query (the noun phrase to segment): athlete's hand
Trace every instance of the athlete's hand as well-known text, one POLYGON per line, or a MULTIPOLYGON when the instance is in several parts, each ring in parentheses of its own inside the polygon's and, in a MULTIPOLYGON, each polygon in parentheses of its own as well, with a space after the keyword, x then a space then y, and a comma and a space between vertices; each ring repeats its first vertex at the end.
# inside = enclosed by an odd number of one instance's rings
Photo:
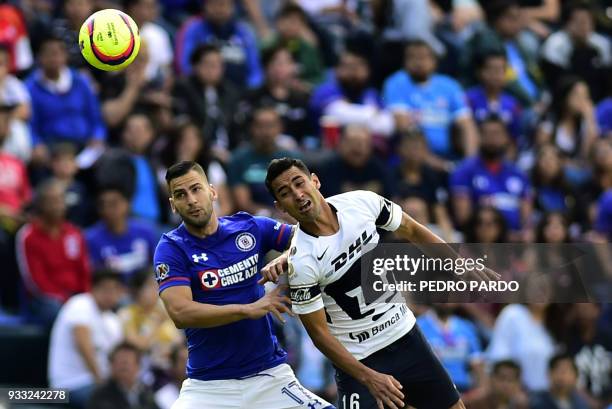
POLYGON ((247 317, 250 319, 257 319, 262 317, 271 312, 278 320, 284 324, 285 320, 282 315, 282 313, 287 313, 292 316, 294 315, 290 308, 291 300, 286 296, 281 294, 281 292, 284 288, 280 286, 265 295, 256 302, 246 305, 247 309, 247 317))
POLYGON ((469 280, 481 282, 497 281, 502 278, 500 274, 485 266, 481 271, 476 268, 469 271, 465 274, 465 279, 469 280))
POLYGON ((403 401, 404 395, 401 391, 402 387, 401 383, 394 378, 393 376, 384 374, 371 369, 364 381, 365 385, 376 400, 378 409, 383 409, 386 407, 393 409, 400 409, 405 407, 403 401))
POLYGON ((278 279, 281 275, 287 271, 288 267, 288 256, 285 252, 264 266, 261 270, 262 278, 258 282, 258 284, 264 284, 267 282, 272 282, 277 283, 278 279))

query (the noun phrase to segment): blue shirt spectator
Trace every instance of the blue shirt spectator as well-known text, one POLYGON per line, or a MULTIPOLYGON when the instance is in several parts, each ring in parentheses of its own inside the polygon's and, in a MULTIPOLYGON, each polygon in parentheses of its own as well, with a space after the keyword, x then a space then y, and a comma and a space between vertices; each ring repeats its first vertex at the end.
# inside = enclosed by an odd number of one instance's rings
POLYGON ((86 231, 86 238, 91 262, 94 270, 107 269, 122 274, 127 283, 130 277, 139 270, 149 268, 152 263, 154 251, 159 237, 153 225, 144 221, 130 218, 130 203, 128 192, 121 191, 121 187, 109 186, 102 188, 98 196, 98 209, 101 220, 86 231))
POLYGON ((134 195, 132 201, 132 206, 135 215, 153 221, 160 221, 161 211, 158 200, 158 185, 154 170, 147 158, 141 155, 133 155, 132 158, 135 170, 136 179, 134 195))
POLYGON ((474 154, 477 148, 477 136, 465 95, 458 82, 449 77, 435 73, 437 61, 435 55, 427 43, 420 41, 409 42, 406 48, 405 70, 398 71, 385 81, 383 89, 383 100, 386 106, 396 113, 408 114, 415 125, 421 128, 426 137, 431 151, 438 156, 448 159, 456 158, 451 137, 451 127, 456 124, 461 132, 463 155, 469 155, 474 154))
POLYGON ((600 132, 602 136, 607 136, 612 135, 612 97, 609 97, 598 104, 596 111, 596 115, 599 128, 600 132))
POLYGON ((420 316, 417 320, 419 326, 425 337, 448 372, 453 382, 461 392, 467 391, 473 387, 473 379, 470 373, 470 366, 480 360, 482 353, 482 348, 474 325, 469 321, 454 315, 448 316, 451 311, 446 314, 436 314, 437 309, 447 311, 447 305, 440 306, 434 306, 434 310, 420 316))
POLYGON ((61 71, 56 81, 49 80, 42 70, 36 70, 26 82, 27 87, 32 97, 32 108, 31 133, 33 144, 37 145, 42 143, 47 144, 63 141, 73 142, 80 146, 84 146, 93 139, 104 140, 106 135, 106 129, 102 119, 99 101, 84 76, 76 71, 65 67, 61 71))
POLYGON ((498 115, 504 122, 514 140, 517 141, 521 135, 521 107, 518 101, 512 96, 505 92, 500 95, 498 100, 488 100, 484 87, 480 86, 476 86, 468 90, 466 94, 468 102, 472 110, 475 120, 478 122, 493 114, 498 115))
POLYGON ((498 209, 504 216, 511 230, 517 231, 521 229, 521 221, 528 216, 531 206, 531 185, 525 174, 516 166, 505 159, 509 139, 507 130, 502 120, 498 117, 488 117, 481 125, 481 132, 482 138, 479 155, 463 161, 451 175, 450 180, 450 187, 457 220, 460 225, 465 225, 473 209, 479 206, 492 206, 498 209))
POLYGON ((260 63, 256 39, 247 26, 234 18, 234 0, 206 0, 204 7, 204 13, 207 18, 197 17, 190 19, 183 24, 177 37, 176 52, 177 69, 182 74, 191 74, 191 55, 198 45, 205 43, 216 45, 221 49, 225 64, 226 77, 236 84, 243 87, 254 88, 262 84, 263 74, 260 63))

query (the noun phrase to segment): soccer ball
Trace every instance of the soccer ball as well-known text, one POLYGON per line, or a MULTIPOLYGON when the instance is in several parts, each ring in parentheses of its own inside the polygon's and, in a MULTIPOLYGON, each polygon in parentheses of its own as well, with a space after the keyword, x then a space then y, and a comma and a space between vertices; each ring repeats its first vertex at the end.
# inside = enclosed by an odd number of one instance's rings
POLYGON ((97 68, 106 71, 115 71, 125 68, 135 60, 140 48, 140 37, 138 27, 131 17, 121 11, 113 9, 104 9, 93 14, 82 24, 79 34, 79 43, 81 52, 88 63, 97 68))

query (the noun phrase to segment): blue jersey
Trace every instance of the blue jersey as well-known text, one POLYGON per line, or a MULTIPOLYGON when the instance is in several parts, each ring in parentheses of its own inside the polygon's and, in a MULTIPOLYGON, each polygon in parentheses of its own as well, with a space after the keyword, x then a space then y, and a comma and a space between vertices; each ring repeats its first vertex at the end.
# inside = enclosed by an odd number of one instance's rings
MULTIPOLYGON (((182 224, 174 230, 163 235, 156 249, 154 259, 155 271, 160 293, 172 286, 190 286, 194 301, 207 304, 221 305, 254 303, 264 295, 264 287, 257 284, 266 253, 273 249, 281 251, 287 247, 290 236, 291 226, 263 217, 257 217, 241 212, 231 216, 219 218, 219 227, 215 233, 205 238, 199 238, 190 234, 182 224)), ((286 362, 286 353, 279 345, 272 329, 272 318, 270 314, 260 319, 238 321, 230 324, 211 328, 186 328, 189 354, 187 368, 187 377, 200 380, 235 379, 251 375, 286 362)))
POLYGON ((452 194, 466 194, 470 196, 472 203, 483 206, 488 205, 497 208, 504 216, 511 230, 520 230, 521 226, 520 215, 521 200, 531 198, 531 188, 527 177, 515 166, 509 162, 502 162, 498 169, 490 169, 480 157, 472 157, 461 162, 450 178, 450 186, 452 194))
POLYGON ((435 74, 424 84, 414 83, 406 71, 401 70, 390 77, 384 84, 383 95, 384 104, 392 110, 399 109, 405 109, 413 115, 426 136, 429 147, 434 153, 446 157, 452 157, 451 127, 456 120, 462 117, 471 115, 464 93, 459 83, 447 76, 435 74))
POLYGON ((467 91, 467 99, 472 110, 475 119, 479 122, 485 119, 492 114, 498 115, 506 125, 510 133, 515 140, 518 140, 521 135, 521 108, 517 100, 513 97, 505 92, 500 95, 498 101, 493 101, 488 99, 483 86, 476 86, 467 91))
POLYGON ((450 316, 446 327, 442 326, 433 314, 428 313, 420 316, 417 320, 419 326, 425 337, 448 372, 452 380, 460 391, 466 391, 472 387, 472 381, 469 365, 471 361, 479 359, 482 353, 482 349, 478 338, 476 329, 472 323, 456 316, 450 316))
POLYGON ((153 226, 144 221, 133 219, 128 219, 125 233, 118 235, 109 230, 107 226, 102 222, 97 223, 86 231, 86 236, 90 258, 94 269, 110 268, 112 270, 123 274, 126 282, 133 273, 142 269, 149 268, 159 236, 153 226))

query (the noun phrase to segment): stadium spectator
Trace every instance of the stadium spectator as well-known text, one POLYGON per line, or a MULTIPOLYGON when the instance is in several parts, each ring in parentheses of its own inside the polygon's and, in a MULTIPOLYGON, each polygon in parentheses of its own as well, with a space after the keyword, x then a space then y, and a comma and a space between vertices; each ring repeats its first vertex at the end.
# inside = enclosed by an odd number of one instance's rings
POLYGON ((4 3, 0 5, 0 43, 4 44, 8 47, 10 60, 10 73, 17 73, 24 72, 30 68, 34 62, 32 53, 26 24, 22 14, 17 6, 10 3, 4 3))
POLYGON ((446 369, 458 390, 463 393, 479 386, 484 380, 484 362, 482 354, 482 349, 475 326, 469 321, 454 314, 457 305, 450 303, 444 304, 433 304, 428 312, 419 316, 417 322, 423 334, 446 369))
POLYGON ((123 293, 123 287, 117 274, 113 272, 98 272, 92 277, 92 291, 73 296, 62 308, 52 328, 49 349, 49 363, 48 370, 49 386, 56 388, 65 388, 69 390, 71 405, 77 408, 83 408, 96 385, 104 381, 109 374, 108 355, 112 349, 122 338, 121 325, 117 316, 112 310, 116 307, 123 293))
POLYGON ((548 390, 534 394, 530 400, 530 409, 560 409, 564 408, 581 409, 587 409, 592 408, 587 402, 577 391, 577 384, 578 370, 574 361, 570 355, 560 354, 552 357, 549 363, 549 373, 550 385, 548 390))
POLYGON ((154 50, 154 52, 149 52, 148 61, 145 71, 145 77, 147 81, 163 82, 172 80, 172 74, 173 50, 169 34, 161 25, 156 22, 159 16, 159 0, 124 0, 124 5, 126 12, 133 18, 139 29, 141 40, 147 44, 148 49, 154 50))
POLYGON ((355 190, 368 190, 390 198, 393 194, 393 184, 391 175, 383 163, 373 153, 372 136, 370 131, 362 125, 348 125, 344 130, 336 153, 319 168, 321 178, 327 182, 321 186, 321 193, 326 197, 355 190))
POLYGON ((229 161, 230 153, 239 143, 236 125, 236 108, 240 100, 241 93, 225 76, 225 69, 221 49, 213 45, 199 45, 193 52, 191 57, 192 71, 190 75, 178 80, 173 92, 174 100, 174 109, 177 114, 185 114, 198 126, 210 141, 210 145, 214 155, 225 164, 229 161))
POLYGON ((301 7, 296 4, 288 2, 278 12, 275 18, 275 23, 276 33, 270 38, 264 38, 264 50, 269 47, 275 48, 279 46, 288 50, 297 65, 297 73, 298 77, 302 82, 302 86, 306 91, 318 84, 323 80, 324 70, 320 55, 313 38, 314 34, 310 32, 307 16, 301 7))
POLYGON ((370 68, 368 61, 364 55, 355 50, 347 49, 341 54, 333 76, 314 90, 310 103, 315 128, 322 125, 321 121, 325 118, 329 118, 338 126, 344 126, 350 124, 360 124, 368 126, 373 133, 387 136, 393 132, 394 128, 393 120, 389 113, 383 110, 379 94, 377 90, 369 84, 370 68))
POLYGON ((492 114, 496 114, 503 120, 510 132, 513 138, 515 146, 519 143, 523 132, 522 113, 521 107, 518 101, 511 95, 504 90, 506 83, 506 73, 507 67, 506 54, 499 52, 492 52, 476 58, 475 64, 478 74, 479 85, 469 89, 466 93, 468 101, 473 113, 475 119, 478 123, 492 114))
POLYGON ((609 240, 612 239, 612 183, 608 182, 607 190, 602 194, 597 203, 597 211, 595 221, 595 230, 601 234, 609 240))
POLYGON ((471 113, 465 99, 465 95, 459 83, 449 77, 436 73, 437 58, 431 47, 421 39, 406 43, 404 69, 397 72, 385 81, 383 95, 386 106, 394 112, 398 129, 405 130, 413 126, 420 127, 427 139, 428 145, 437 167, 448 170, 450 166, 448 160, 476 153, 478 146, 478 137, 471 113), (459 153, 455 147, 452 135, 453 125, 459 129, 459 153))
POLYGON ((141 353, 137 347, 127 342, 122 342, 113 349, 108 358, 110 362, 111 372, 110 379, 98 386, 92 393, 86 405, 86 409, 159 409, 155 401, 153 391, 139 380, 141 353))
POLYGON ((503 243, 508 241, 508 233, 507 222, 502 213, 496 207, 488 206, 479 206, 473 213, 466 232, 466 243, 479 243, 484 244, 503 243))
POLYGON ((550 34, 550 27, 557 24, 561 13, 561 4, 560 0, 520 0, 521 10, 521 16, 526 21, 524 25, 526 29, 535 34, 540 38, 547 38, 550 34))
POLYGON ((171 380, 155 392, 155 402, 160 409, 171 409, 173 405, 179 396, 181 386, 186 377, 186 368, 188 356, 188 352, 187 347, 183 344, 177 344, 172 349, 170 356, 170 362, 171 364, 168 372, 171 380))
POLYGON ((473 395, 465 399, 466 406, 471 409, 529 409, 528 396, 523 389, 521 383, 521 368, 514 361, 508 360, 502 360, 494 364, 487 387, 477 395, 473 395))
POLYGON ((605 94, 605 87, 600 86, 607 81, 606 75, 609 75, 609 69, 612 65, 612 44, 606 36, 595 32, 595 23, 591 3, 583 0, 572 0, 565 3, 562 18, 563 28, 548 37, 541 48, 542 65, 547 83, 554 89, 562 77, 568 75, 574 75, 583 79, 586 83, 594 100, 599 101, 605 94))
MULTIPOLYGON (((173 164, 183 161, 193 161, 198 163, 205 169, 209 182, 214 186, 219 198, 213 203, 216 213, 222 216, 229 215, 232 211, 234 207, 231 195, 227 185, 227 174, 219 160, 213 157, 213 153, 209 146, 209 141, 207 137, 202 135, 199 127, 192 122, 188 121, 177 124, 174 136, 166 148, 165 163, 165 167, 169 167, 173 164)), ((165 168, 158 170, 160 174, 165 172, 165 168)))
POLYGON ((567 346, 567 352, 573 356, 578 370, 578 387, 585 392, 600 405, 612 397, 612 330, 603 316, 604 305, 592 303, 578 303, 571 306, 568 328, 564 335, 563 343, 567 346))
POLYGON ((301 143, 309 131, 307 120, 309 96, 303 90, 296 77, 297 67, 288 49, 281 46, 266 48, 262 54, 262 61, 265 72, 265 80, 264 85, 248 94, 242 108, 245 112, 243 116, 248 116, 253 107, 264 105, 274 106, 283 121, 284 131, 301 143))
POLYGON ((15 119, 26 121, 30 118, 31 112, 31 101, 29 93, 26 87, 22 81, 10 73, 10 53, 7 45, 0 45, 0 99, 4 105, 11 105, 16 106, 11 116, 15 119))
POLYGON ((94 270, 103 269, 109 269, 119 274, 126 284, 137 271, 144 269, 151 265, 153 255, 159 236, 156 232, 154 226, 143 220, 134 219, 130 217, 130 198, 120 188, 110 187, 102 187, 98 192, 98 209, 101 220, 86 231, 86 236, 90 257, 94 270))
POLYGON ((252 33, 243 22, 238 20, 234 17, 235 9, 235 0, 208 0, 204 2, 204 17, 197 17, 187 20, 181 28, 177 36, 176 51, 176 61, 177 69, 180 74, 191 74, 192 66, 190 59, 193 51, 199 44, 211 44, 220 48, 225 64, 227 78, 242 88, 253 88, 259 86, 263 79, 263 74, 260 66, 257 43, 252 33))
POLYGON ((463 235, 459 232, 453 229, 452 223, 443 227, 436 223, 432 222, 431 215, 429 209, 429 204, 421 196, 409 194, 397 200, 398 205, 408 214, 419 223, 425 226, 435 234, 443 239, 443 240, 454 243, 459 243, 463 242, 463 235))
POLYGON ((6 142, 9 135, 9 124, 12 106, 0 105, 0 257, 3 261, 3 284, 0 288, 0 301, 3 306, 16 309, 18 305, 19 281, 19 275, 15 257, 14 244, 16 230, 25 222, 25 215, 24 211, 31 198, 31 188, 25 164, 21 160, 5 150, 6 142))
POLYGON ((568 221, 562 212, 556 211, 543 214, 541 219, 536 228, 536 243, 543 243, 556 244, 567 243, 571 241, 568 221))
POLYGON ((528 52, 519 35, 523 27, 519 0, 495 0, 486 2, 484 6, 488 26, 478 32, 467 42, 461 56, 466 78, 467 79, 472 77, 471 73, 474 67, 474 59, 481 53, 488 53, 493 52, 505 54, 509 69, 507 74, 509 78, 508 89, 524 106, 529 106, 540 98, 542 74, 536 58, 528 52))
POLYGON ((552 143, 557 146, 565 158, 568 172, 574 170, 567 175, 572 183, 581 183, 586 176, 584 168, 579 165, 588 160, 588 156, 591 151, 591 147, 598 136, 598 130, 594 107, 586 83, 578 77, 565 77, 559 81, 554 91, 552 105, 546 117, 539 125, 536 136, 536 144, 552 143))
POLYGON ((170 368, 170 353, 173 345, 184 341, 182 334, 178 331, 168 316, 157 295, 157 288, 154 278, 154 273, 148 268, 139 271, 132 276, 129 284, 133 302, 123 307, 118 313, 122 323, 126 340, 138 348, 143 355, 141 372, 146 373, 148 377, 157 375, 170 368))
POLYGON ((55 37, 48 37, 43 40, 38 55, 40 67, 31 74, 26 83, 32 99, 32 110, 31 129, 34 146, 32 161, 41 164, 47 164, 49 154, 48 147, 53 143, 70 141, 80 149, 86 146, 98 147, 103 145, 106 135, 106 130, 102 119, 99 102, 92 90, 87 79, 81 74, 67 66, 67 54, 65 44, 59 39, 55 37))
POLYGON ((455 217, 459 226, 465 226, 468 219, 474 208, 478 206, 489 205, 494 206, 502 212, 511 230, 516 232, 521 230, 530 217, 532 204, 531 189, 530 183, 526 176, 511 162, 506 159, 506 154, 509 143, 508 132, 502 120, 496 116, 490 116, 480 124, 481 142, 479 155, 463 161, 452 174, 450 180, 450 185, 455 217))
POLYGON ((131 196, 131 209, 135 216, 143 218, 153 222, 160 222, 164 216, 165 210, 161 204, 161 189, 157 181, 156 174, 150 159, 149 154, 150 147, 156 137, 154 128, 150 118, 146 115, 141 113, 133 113, 128 116, 122 134, 122 145, 130 154, 135 173, 133 196, 131 196))
POLYGON ((534 208, 541 212, 548 212, 553 211, 568 212, 573 210, 575 200, 571 194, 571 188, 564 174, 563 159, 557 147, 551 144, 547 144, 540 147, 537 152, 536 161, 531 174, 531 179, 534 189, 534 208))
POLYGON ((51 160, 50 165, 53 177, 63 183, 65 191, 66 208, 66 219, 75 225, 83 227, 91 223, 92 204, 89 199, 87 187, 80 181, 76 179, 78 169, 78 165, 76 159, 76 150, 75 146, 69 143, 58 143, 51 148, 51 160))
MULTIPOLYGON (((395 171, 394 178, 395 192, 397 203, 403 206, 403 201, 408 198, 421 198, 426 205, 425 210, 427 214, 424 220, 432 220, 437 227, 436 233, 442 233, 444 239, 449 242, 456 242, 450 238, 454 235, 450 218, 446 207, 448 199, 447 182, 447 175, 437 171, 425 163, 428 154, 427 143, 424 135, 420 132, 407 132, 402 135, 397 151, 400 158, 400 162, 395 171)), ((410 211, 408 214, 414 215, 410 211)))
MULTIPOLYGON (((65 45, 68 56, 68 65, 77 68, 87 68, 86 62, 82 56, 79 45, 79 33, 81 26, 84 22, 94 11, 94 0, 66 0, 63 4, 61 17, 51 20, 45 30, 45 34, 61 39, 65 45)), ((38 32, 35 36, 41 36, 38 32)))
POLYGON ((51 325, 63 303, 75 294, 90 290, 90 269, 86 243, 81 231, 76 227, 65 220, 66 213, 65 192, 63 183, 54 179, 49 179, 37 186, 34 202, 36 218, 22 227, 18 232, 16 245, 20 271, 29 294, 28 311, 32 319, 45 325, 51 325))
POLYGON ((374 23, 380 34, 380 46, 377 55, 376 69, 373 73, 377 84, 382 84, 384 80, 398 70, 402 68, 405 45, 406 41, 425 40, 431 47, 437 55, 442 56, 446 51, 445 46, 434 33, 435 27, 435 18, 431 2, 420 0, 392 0, 390 1, 377 1, 372 3, 374 23))
POLYGON ((529 391, 542 391, 548 388, 547 366, 550 359, 555 352, 555 343, 545 325, 548 305, 544 303, 537 304, 512 304, 505 307, 501 312, 496 321, 491 340, 486 353, 487 358, 493 362, 510 359, 518 363, 521 368, 522 382, 529 391))
POLYGON ((297 153, 282 147, 282 121, 274 107, 265 106, 254 109, 250 126, 251 139, 245 146, 236 150, 228 167, 228 184, 231 190, 236 208, 257 215, 271 215, 276 211, 273 205, 273 200, 268 193, 264 183, 268 164, 272 159, 298 155, 297 153))

